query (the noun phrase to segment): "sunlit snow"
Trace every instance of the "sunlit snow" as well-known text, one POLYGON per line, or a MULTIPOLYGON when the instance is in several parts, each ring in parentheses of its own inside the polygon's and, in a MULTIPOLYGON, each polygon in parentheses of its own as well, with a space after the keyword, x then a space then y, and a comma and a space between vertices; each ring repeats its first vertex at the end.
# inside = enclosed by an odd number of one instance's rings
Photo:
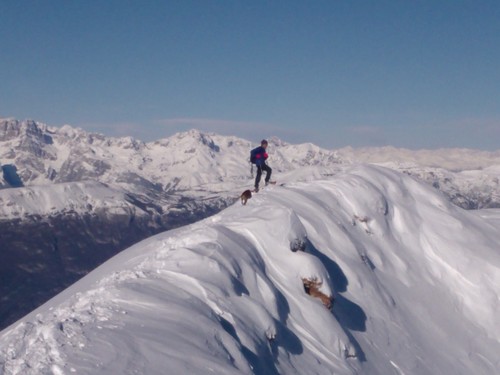
POLYGON ((284 186, 271 186, 256 194, 244 207, 238 202, 219 214, 192 225, 158 235, 129 248, 23 319, 0 333, 0 372, 6 374, 326 374, 498 374, 500 370, 500 234, 498 209, 483 215, 456 207, 433 188, 408 176, 382 167, 357 166, 326 180, 303 182, 285 181, 284 186), (314 277, 321 281, 323 292, 336 298, 331 312, 319 300, 306 294, 302 282, 303 277, 314 277), (305 252, 293 248, 296 241, 304 243, 305 252))

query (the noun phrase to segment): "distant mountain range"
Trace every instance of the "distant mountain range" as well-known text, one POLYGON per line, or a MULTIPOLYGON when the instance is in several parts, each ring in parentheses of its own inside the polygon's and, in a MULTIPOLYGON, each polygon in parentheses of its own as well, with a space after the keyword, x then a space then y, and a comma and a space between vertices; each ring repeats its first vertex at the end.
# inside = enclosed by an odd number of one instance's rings
MULTIPOLYGON (((58 128, 30 120, 0 119, 0 217, 0 248, 4 261, 0 266, 0 328, 20 317, 118 252, 138 241, 157 233, 199 220, 221 210, 234 202, 242 191, 254 185, 248 152, 257 144, 234 136, 224 136, 192 130, 147 143, 129 137, 113 138, 69 126, 58 128)), ((413 176, 430 184, 444 193, 455 204, 468 209, 500 207, 500 153, 471 150, 410 151, 389 147, 379 148, 326 150, 309 143, 293 145, 270 136, 269 161, 275 179, 282 182, 318 180, 340 173, 357 163, 377 163, 413 176)))
MULTIPOLYGON (((42 186, 64 183, 87 181, 96 181, 149 201, 154 201, 156 206, 167 208, 179 200, 179 195, 185 198, 230 197, 243 188, 253 184, 248 159, 250 149, 256 146, 249 141, 232 136, 224 136, 192 130, 153 142, 146 143, 130 137, 112 138, 68 126, 57 128, 29 120, 2 119, 0 123, 0 162, 4 174, 0 178, 0 187, 42 186)), ((415 176, 439 188, 457 204, 465 208, 500 207, 499 186, 500 151, 492 152, 463 149, 421 150, 415 151, 390 147, 355 149, 349 147, 337 150, 326 150, 312 144, 292 145, 271 136, 269 151, 270 155, 269 164, 273 167, 275 178, 280 179, 306 167, 314 170, 305 176, 301 171, 299 178, 316 178, 338 172, 348 165, 359 163, 377 163, 415 176)), ((10 215, 3 210, 0 215, 10 215)))

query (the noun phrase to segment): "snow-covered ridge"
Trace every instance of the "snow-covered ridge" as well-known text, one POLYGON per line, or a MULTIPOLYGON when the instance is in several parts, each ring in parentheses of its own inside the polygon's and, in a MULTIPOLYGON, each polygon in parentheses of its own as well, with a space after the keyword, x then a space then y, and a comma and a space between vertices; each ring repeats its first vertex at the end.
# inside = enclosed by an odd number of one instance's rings
POLYGON ((115 190, 98 182, 90 181, 55 184, 50 186, 39 186, 27 187, 20 189, 5 189, 0 191, 0 218, 23 218, 36 215, 41 216, 48 216, 57 214, 72 213, 80 214, 84 213, 101 212, 111 215, 131 210, 132 205, 128 203, 128 197, 121 191, 115 190))
POLYGON ((452 205, 435 189, 403 174, 377 166, 359 166, 324 180, 305 183, 289 182, 284 186, 269 187, 253 197, 245 207, 237 203, 218 214, 195 224, 150 238, 123 252, 21 321, 0 333, 0 369, 6 374, 74 373, 95 374, 126 373, 173 374, 381 374, 495 374, 500 367, 500 304, 500 263, 498 222, 452 205), (328 311, 319 300, 306 295, 302 278, 315 278, 321 282, 325 293, 335 293, 333 312, 328 311), (305 243, 305 252, 290 250, 297 241, 305 243))

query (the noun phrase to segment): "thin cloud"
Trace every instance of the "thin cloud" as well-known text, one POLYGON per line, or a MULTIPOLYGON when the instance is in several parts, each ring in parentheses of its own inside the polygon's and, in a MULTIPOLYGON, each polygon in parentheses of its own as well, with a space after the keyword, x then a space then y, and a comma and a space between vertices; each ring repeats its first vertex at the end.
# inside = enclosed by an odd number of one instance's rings
POLYGON ((116 123, 90 123, 78 124, 77 126, 88 131, 102 133, 107 136, 118 137, 125 137, 130 136, 141 140, 145 139, 148 132, 146 128, 140 124, 131 122, 120 122, 116 123))
POLYGON ((384 129, 380 126, 364 125, 359 126, 352 126, 347 129, 348 133, 352 136, 356 137, 356 144, 364 146, 377 146, 386 145, 387 141, 384 129))
POLYGON ((226 120, 222 119, 194 118, 174 118, 172 119, 166 119, 158 120, 156 123, 172 132, 186 131, 191 129, 195 129, 208 132, 224 135, 233 135, 250 140, 254 140, 272 136, 276 136, 290 142, 289 138, 302 138, 302 134, 294 129, 287 128, 273 124, 259 122, 226 120))
POLYGON ((157 121, 158 124, 175 131, 180 130, 178 129, 186 130, 194 128, 200 130, 209 131, 219 133, 250 127, 260 129, 266 128, 266 124, 254 122, 238 121, 214 119, 196 118, 175 118, 171 119, 164 119, 157 121))
POLYGON ((377 136, 382 134, 384 130, 380 127, 376 126, 355 126, 349 128, 350 132, 356 134, 366 136, 377 136))
POLYGON ((453 122, 456 124, 462 129, 469 129, 484 132, 484 134, 496 135, 500 134, 500 119, 492 118, 466 118, 453 122))
POLYGON ((446 131, 450 139, 455 140, 455 143, 460 147, 487 150, 498 150, 500 147, 498 140, 500 139, 500 119, 493 117, 470 117, 451 120, 447 122, 442 126, 446 131))

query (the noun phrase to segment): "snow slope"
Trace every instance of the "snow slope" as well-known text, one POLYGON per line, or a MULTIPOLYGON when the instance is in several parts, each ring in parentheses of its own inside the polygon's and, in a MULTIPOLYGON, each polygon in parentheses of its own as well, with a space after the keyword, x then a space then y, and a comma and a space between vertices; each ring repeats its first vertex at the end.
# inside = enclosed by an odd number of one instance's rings
POLYGON ((218 214, 195 224, 158 235, 129 248, 23 319, 0 333, 0 374, 120 374, 382 374, 497 374, 500 370, 500 261, 498 220, 489 220, 494 214, 484 216, 455 207, 434 189, 406 175, 377 166, 357 166, 328 180, 287 184, 268 188, 257 194, 244 206, 237 203, 218 214), (315 277, 322 282, 322 291, 336 296, 333 312, 328 311, 319 300, 305 294, 301 278, 315 277), (303 242, 306 251, 291 252, 291 246, 303 242))
POLYGON ((34 215, 47 216, 56 214, 73 213, 91 213, 95 210, 102 211, 109 215, 116 214, 127 211, 131 211, 133 206, 128 201, 129 199, 125 193, 111 188, 103 184, 92 181, 85 181, 83 182, 54 184, 50 186, 38 186, 30 187, 5 189, 0 191, 0 218, 3 219, 7 218, 12 219, 23 218, 27 216, 34 215))

